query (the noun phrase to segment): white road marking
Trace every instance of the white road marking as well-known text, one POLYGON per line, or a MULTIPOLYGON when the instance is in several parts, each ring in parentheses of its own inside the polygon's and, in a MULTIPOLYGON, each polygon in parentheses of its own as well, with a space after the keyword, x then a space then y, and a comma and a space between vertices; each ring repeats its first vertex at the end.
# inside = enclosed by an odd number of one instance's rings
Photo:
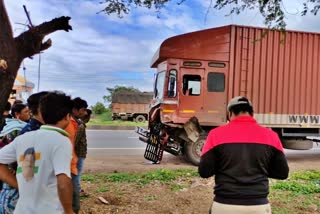
POLYGON ((138 139, 140 137, 127 137, 130 139, 138 139))

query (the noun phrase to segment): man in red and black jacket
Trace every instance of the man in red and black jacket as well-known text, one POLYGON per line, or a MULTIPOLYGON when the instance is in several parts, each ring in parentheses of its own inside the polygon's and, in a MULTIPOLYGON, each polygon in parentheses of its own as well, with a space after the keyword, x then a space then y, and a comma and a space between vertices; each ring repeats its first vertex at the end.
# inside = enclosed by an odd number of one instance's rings
POLYGON ((287 162, 280 139, 276 133, 269 129, 259 125, 253 117, 253 108, 251 102, 245 97, 235 97, 228 103, 228 114, 230 121, 228 124, 211 130, 202 151, 199 169, 200 177, 207 178, 215 175, 214 200, 211 209, 211 213, 221 213, 225 214, 232 213, 242 213, 271 214, 271 208, 267 197, 269 193, 269 183, 268 178, 283 179, 287 179, 289 170, 287 162))

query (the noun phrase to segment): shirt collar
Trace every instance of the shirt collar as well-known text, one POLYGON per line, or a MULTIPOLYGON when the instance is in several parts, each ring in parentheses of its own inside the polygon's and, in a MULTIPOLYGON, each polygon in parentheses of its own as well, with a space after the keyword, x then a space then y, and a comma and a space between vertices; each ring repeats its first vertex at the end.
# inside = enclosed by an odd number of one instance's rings
POLYGON ((235 118, 230 121, 231 122, 243 122, 256 123, 256 120, 251 116, 239 116, 235 118))
POLYGON ((70 136, 69 133, 68 133, 62 129, 54 126, 47 125, 43 125, 39 128, 42 129, 47 130, 56 131, 65 136, 68 137, 70 136))

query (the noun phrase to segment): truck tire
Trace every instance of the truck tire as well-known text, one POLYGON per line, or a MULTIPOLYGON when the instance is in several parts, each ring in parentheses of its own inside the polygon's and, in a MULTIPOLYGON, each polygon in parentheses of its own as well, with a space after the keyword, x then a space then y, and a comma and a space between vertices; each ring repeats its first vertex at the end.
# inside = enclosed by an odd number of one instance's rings
POLYGON ((135 119, 136 122, 145 122, 146 120, 145 116, 141 115, 138 115, 135 119))
POLYGON ((203 135, 202 134, 196 142, 187 142, 185 145, 185 156, 187 160, 188 161, 194 165, 197 166, 199 166, 200 162, 200 158, 201 152, 205 142, 206 138, 207 137, 203 135))
POLYGON ((308 150, 313 148, 313 142, 311 140, 299 139, 282 139, 282 144, 285 149, 300 150, 308 150))

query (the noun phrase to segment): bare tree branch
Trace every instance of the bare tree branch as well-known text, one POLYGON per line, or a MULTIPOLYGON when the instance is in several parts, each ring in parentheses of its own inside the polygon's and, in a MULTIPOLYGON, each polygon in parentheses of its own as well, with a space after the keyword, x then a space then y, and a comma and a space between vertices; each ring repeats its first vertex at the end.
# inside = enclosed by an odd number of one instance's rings
POLYGON ((42 42, 45 36, 49 34, 58 30, 62 30, 67 31, 72 30, 72 28, 69 24, 70 17, 68 17, 62 16, 64 17, 56 18, 48 22, 45 22, 37 26, 31 28, 17 37, 15 39, 17 51, 19 54, 19 58, 22 59, 27 58, 25 57, 30 57, 41 52, 42 51, 47 49, 51 46, 52 42, 50 39, 43 43, 44 42, 42 42))

